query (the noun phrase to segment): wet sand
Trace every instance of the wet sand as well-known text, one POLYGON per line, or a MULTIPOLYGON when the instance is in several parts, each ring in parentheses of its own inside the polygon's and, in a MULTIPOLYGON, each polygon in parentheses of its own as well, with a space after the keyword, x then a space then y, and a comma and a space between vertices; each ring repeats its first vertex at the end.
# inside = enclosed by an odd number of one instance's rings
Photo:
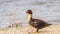
POLYGON ((0 28, 0 34, 56 34, 60 34, 60 24, 55 24, 57 25, 52 25, 39 30, 39 32, 38 33, 34 31, 36 30, 32 27, 28 26, 25 27, 21 26, 16 27, 12 27, 8 28, 10 27, 4 28, 0 28))

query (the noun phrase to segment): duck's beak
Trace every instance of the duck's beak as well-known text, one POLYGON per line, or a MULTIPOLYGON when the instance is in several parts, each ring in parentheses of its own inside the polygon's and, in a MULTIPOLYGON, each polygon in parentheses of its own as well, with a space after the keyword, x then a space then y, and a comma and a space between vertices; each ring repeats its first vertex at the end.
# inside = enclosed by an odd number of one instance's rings
POLYGON ((27 12, 26 11, 26 13, 27 13, 27 12))
POLYGON ((29 13, 27 12, 26 12, 27 14, 29 13))

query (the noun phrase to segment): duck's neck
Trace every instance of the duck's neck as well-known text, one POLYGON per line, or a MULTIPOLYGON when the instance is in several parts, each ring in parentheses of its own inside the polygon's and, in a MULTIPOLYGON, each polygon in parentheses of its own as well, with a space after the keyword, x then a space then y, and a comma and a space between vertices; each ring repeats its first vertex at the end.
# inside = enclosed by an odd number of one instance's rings
POLYGON ((32 14, 29 14, 28 17, 28 23, 31 19, 32 21, 32 14))

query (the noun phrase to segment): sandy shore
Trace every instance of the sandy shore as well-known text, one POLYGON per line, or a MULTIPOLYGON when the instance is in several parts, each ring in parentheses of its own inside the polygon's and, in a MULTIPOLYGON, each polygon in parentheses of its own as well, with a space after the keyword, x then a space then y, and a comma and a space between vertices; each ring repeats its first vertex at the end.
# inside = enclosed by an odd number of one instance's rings
POLYGON ((58 24, 56 25, 52 25, 39 30, 39 33, 35 32, 35 29, 31 27, 25 26, 27 27, 20 27, 22 26, 16 27, 4 28, 0 28, 0 34, 60 34, 60 25, 58 24))

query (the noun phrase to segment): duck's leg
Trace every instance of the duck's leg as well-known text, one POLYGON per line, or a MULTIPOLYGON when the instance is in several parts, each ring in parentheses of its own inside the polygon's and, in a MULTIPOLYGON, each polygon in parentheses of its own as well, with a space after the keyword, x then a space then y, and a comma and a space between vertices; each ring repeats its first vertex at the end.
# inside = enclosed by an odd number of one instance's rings
POLYGON ((39 28, 37 28, 36 32, 40 31, 39 30, 39 28))

